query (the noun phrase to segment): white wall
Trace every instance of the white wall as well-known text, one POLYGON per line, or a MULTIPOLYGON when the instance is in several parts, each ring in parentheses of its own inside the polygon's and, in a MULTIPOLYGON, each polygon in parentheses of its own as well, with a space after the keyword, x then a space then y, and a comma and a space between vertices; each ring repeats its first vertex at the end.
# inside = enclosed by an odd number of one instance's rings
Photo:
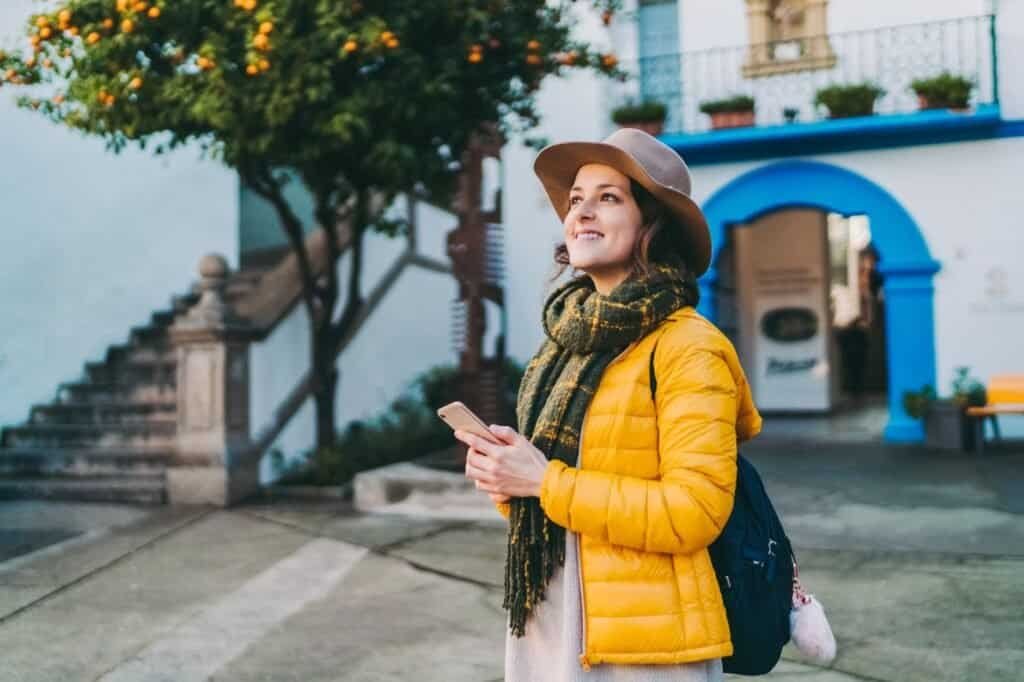
MULTIPOLYGON (((339 359, 340 378, 336 400, 336 417, 339 430, 353 420, 376 417, 409 386, 414 378, 435 365, 458 363, 451 346, 451 304, 458 292, 453 276, 409 266, 339 359)), ((252 346, 250 395, 252 436, 257 435, 271 420, 280 403, 310 366, 308 320, 304 306, 298 305, 264 342, 252 346)), ((418 252, 447 263, 445 236, 457 224, 453 215, 423 204, 418 204, 418 252)), ((368 295, 406 245, 404 238, 391 239, 371 234, 365 242, 361 290, 368 295)), ((315 414, 313 400, 307 400, 270 449, 278 449, 291 461, 312 447, 315 441, 315 414)), ((350 264, 349 255, 343 256, 338 269, 344 298, 350 264)), ((261 478, 267 482, 275 473, 265 458, 261 478)), ((396 210, 405 210, 404 198, 396 201, 396 210)))
MULTIPOLYGON (((135 150, 113 155, 96 139, 86 139, 46 121, 41 115, 15 107, 15 88, 0 88, 0 387, 0 425, 26 420, 31 404, 52 401, 58 382, 76 379, 87 360, 101 360, 108 345, 124 341, 131 326, 146 323, 152 311, 167 307, 171 294, 184 293, 198 276, 196 270, 201 255, 216 251, 233 260, 237 250, 237 186, 235 175, 218 164, 200 160, 194 150, 182 150, 161 160, 135 150)), ((7 0, 0 5, 0 46, 9 47, 35 4, 30 0, 7 0)))
MULTIPOLYGON (((990 0, 900 0, 828 0, 828 32, 833 33, 859 30, 985 14, 990 9, 990 0)), ((681 34, 682 49, 687 51, 744 45, 747 39, 746 3, 742 0, 680 0, 681 34)), ((1004 4, 1013 4, 1020 0, 1000 0, 1004 4)))

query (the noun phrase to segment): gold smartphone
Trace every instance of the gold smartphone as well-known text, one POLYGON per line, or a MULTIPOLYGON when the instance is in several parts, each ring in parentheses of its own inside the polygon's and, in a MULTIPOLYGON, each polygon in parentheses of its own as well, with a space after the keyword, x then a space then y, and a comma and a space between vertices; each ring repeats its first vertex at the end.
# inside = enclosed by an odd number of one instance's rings
POLYGON ((503 444, 490 431, 485 423, 461 401, 455 401, 438 409, 436 414, 454 430, 463 430, 478 436, 496 444, 503 444))

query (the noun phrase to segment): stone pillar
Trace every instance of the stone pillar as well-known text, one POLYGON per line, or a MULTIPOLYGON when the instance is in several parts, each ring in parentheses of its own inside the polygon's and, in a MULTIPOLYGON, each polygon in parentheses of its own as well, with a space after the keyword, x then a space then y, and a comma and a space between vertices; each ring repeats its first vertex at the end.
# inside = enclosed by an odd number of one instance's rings
POLYGON ((816 60, 827 60, 834 57, 828 37, 827 18, 828 0, 806 0, 805 9, 804 30, 809 42, 807 56, 816 60))
POLYGON ((203 257, 199 265, 201 296, 199 302, 169 328, 169 334, 177 356, 177 452, 167 472, 168 497, 170 504, 207 504, 227 506, 258 490, 259 459, 252 455, 249 434, 249 345, 257 334, 251 326, 233 314, 224 297, 229 271, 224 257, 212 254, 203 257))
POLYGON ((749 45, 746 66, 753 67, 767 63, 771 60, 770 49, 772 19, 770 15, 771 11, 771 3, 767 0, 746 0, 747 8, 748 40, 749 45))

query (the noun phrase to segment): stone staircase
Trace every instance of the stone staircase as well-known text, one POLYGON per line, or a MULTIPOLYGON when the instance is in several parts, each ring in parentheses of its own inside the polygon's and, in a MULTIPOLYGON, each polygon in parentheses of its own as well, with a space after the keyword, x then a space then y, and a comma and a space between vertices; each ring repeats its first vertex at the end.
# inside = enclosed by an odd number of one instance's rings
MULTIPOLYGON (((81 378, 60 384, 53 402, 31 407, 27 422, 0 429, 0 499, 25 498, 161 504, 166 501, 166 468, 174 455, 177 430, 177 366, 175 350, 169 343, 168 329, 177 315, 182 314, 200 299, 196 290, 172 298, 170 308, 153 313, 147 324, 131 328, 127 342, 109 348, 103 360, 86 363, 81 378)), ((252 290, 266 270, 254 268, 231 274, 225 296, 229 302, 252 290)))

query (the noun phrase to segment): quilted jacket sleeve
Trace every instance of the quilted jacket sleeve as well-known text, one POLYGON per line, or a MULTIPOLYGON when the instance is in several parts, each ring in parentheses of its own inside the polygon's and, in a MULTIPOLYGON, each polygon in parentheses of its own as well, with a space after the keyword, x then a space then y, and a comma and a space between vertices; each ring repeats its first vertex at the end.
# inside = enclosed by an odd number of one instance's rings
POLYGON ((570 467, 555 460, 547 467, 540 499, 544 510, 555 522, 581 534, 597 537, 610 543, 651 552, 688 554, 710 545, 720 533, 732 510, 736 481, 736 453, 737 385, 723 356, 724 350, 714 344, 692 344, 667 333, 657 348, 655 364, 658 381, 656 397, 660 469, 660 480, 650 480, 570 467))

